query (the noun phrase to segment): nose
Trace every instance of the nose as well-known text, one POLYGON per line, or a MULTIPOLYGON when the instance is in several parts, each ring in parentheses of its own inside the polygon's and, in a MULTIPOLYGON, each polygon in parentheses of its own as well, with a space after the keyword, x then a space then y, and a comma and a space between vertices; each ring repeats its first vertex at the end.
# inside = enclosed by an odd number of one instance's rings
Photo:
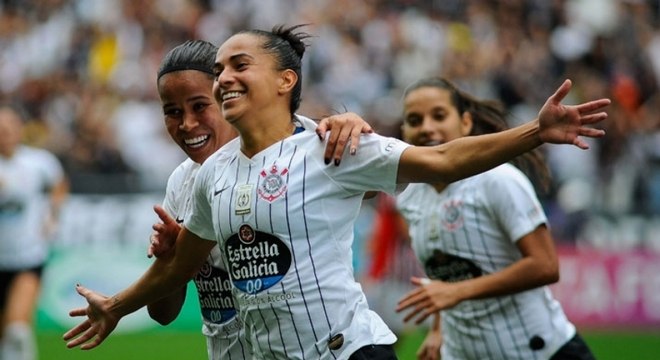
POLYGON ((224 70, 219 73, 216 79, 217 82, 220 88, 227 88, 227 85, 232 83, 233 79, 232 70, 231 68, 225 68, 224 70))
POLYGON ((195 115, 190 113, 186 113, 183 117, 183 122, 179 125, 179 129, 183 131, 190 131, 195 128, 198 124, 198 122, 195 115))
POLYGON ((435 130, 436 126, 434 119, 430 116, 424 116, 420 126, 420 132, 427 134, 431 133, 435 130))

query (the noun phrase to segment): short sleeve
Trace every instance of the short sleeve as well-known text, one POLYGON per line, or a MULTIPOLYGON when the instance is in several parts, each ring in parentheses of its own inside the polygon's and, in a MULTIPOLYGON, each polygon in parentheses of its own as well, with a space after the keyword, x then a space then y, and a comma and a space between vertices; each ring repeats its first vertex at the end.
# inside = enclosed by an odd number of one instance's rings
POLYGON ((531 183, 525 175, 513 166, 507 164, 496 169, 492 174, 487 184, 486 198, 500 224, 505 232, 512 241, 516 242, 524 236, 530 233, 540 225, 548 222, 546 216, 531 183))
POLYGON ((352 194, 369 191, 382 191, 390 194, 394 194, 402 189, 397 183, 399 162, 402 152, 411 145, 398 139, 372 134, 366 134, 361 137, 357 155, 353 156, 349 155, 343 157, 340 166, 329 167, 329 175, 346 191, 352 194))
POLYGON ((211 157, 201 167, 198 174, 195 179, 191 196, 191 215, 185 220, 184 225, 187 229, 203 239, 212 240, 216 240, 212 222, 211 193, 210 187, 213 183, 214 169, 214 162, 211 157))

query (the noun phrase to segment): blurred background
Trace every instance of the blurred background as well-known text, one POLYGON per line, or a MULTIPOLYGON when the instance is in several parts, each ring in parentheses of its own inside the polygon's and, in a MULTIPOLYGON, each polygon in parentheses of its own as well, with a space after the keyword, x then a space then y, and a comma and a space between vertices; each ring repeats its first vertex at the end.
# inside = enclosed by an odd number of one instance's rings
MULTIPOLYGON (((74 352, 62 352, 61 331, 71 325, 67 310, 82 303, 72 288, 76 282, 111 293, 133 281, 150 264, 145 255, 150 226, 156 219, 151 205, 161 202, 167 176, 184 158, 165 130, 155 84, 158 65, 167 50, 188 39, 204 39, 219 45, 234 32, 248 28, 268 29, 277 24, 310 24, 304 30, 313 35, 304 59, 302 114, 317 118, 337 112, 352 111, 366 118, 381 134, 399 136, 402 90, 414 80, 431 75, 443 75, 478 97, 500 99, 511 111, 511 126, 533 119, 545 100, 566 77, 575 85, 564 103, 575 103, 602 97, 612 98, 605 138, 592 142, 589 152, 566 146, 549 146, 542 148, 553 175, 552 190, 541 198, 561 254, 561 282, 552 288, 571 320, 585 333, 596 354, 612 353, 601 348, 597 334, 606 331, 612 339, 644 338, 652 359, 660 358, 660 31, 660 0, 505 0, 499 1, 411 0, 0 0, 0 101, 18 104, 28 117, 26 143, 52 151, 62 161, 74 192, 65 207, 46 271, 38 319, 42 359, 74 358, 74 352)), ((393 313, 393 305, 420 267, 403 239, 379 243, 374 233, 375 202, 365 202, 356 230, 355 257, 356 276, 362 281, 374 307, 414 350, 422 339, 393 313)), ((195 345, 179 345, 205 355, 194 296, 189 298, 184 316, 162 333, 187 332, 195 345)), ((119 328, 127 334, 146 334, 156 340, 158 327, 139 313, 124 320, 119 328)), ((168 359, 175 345, 168 340, 150 349, 166 347, 168 359)), ((85 358, 101 358, 102 349, 85 358)))

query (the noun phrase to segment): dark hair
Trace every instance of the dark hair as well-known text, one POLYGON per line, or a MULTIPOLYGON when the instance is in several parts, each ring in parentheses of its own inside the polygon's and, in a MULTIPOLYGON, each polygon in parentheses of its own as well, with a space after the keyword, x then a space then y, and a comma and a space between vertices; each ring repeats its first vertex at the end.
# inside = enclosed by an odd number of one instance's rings
POLYGON ((298 80, 292 91, 290 103, 290 110, 292 115, 298 110, 301 101, 302 81, 302 59, 307 45, 302 41, 312 36, 303 32, 294 32, 299 28, 308 25, 306 24, 293 25, 295 26, 286 27, 282 25, 275 26, 271 31, 257 30, 253 29, 240 32, 259 36, 265 38, 261 47, 274 56, 279 70, 291 69, 297 74, 298 80))
MULTIPOLYGON (((452 105, 456 108, 459 115, 468 112, 472 115, 473 123, 472 129, 470 135, 479 135, 493 133, 505 130, 509 128, 506 119, 508 115, 501 102, 492 100, 481 100, 461 90, 453 82, 441 77, 422 78, 407 87, 404 92, 404 98, 408 96, 412 91, 425 87, 433 87, 443 89, 449 92, 452 105)), ((540 151, 536 148, 535 150, 525 153, 513 159, 511 163, 525 173, 533 182, 536 185, 538 193, 545 194, 550 190, 550 175, 549 170, 540 151)))
POLYGON ((214 45, 204 40, 189 40, 184 43, 177 46, 167 53, 161 62, 158 72, 157 79, 170 72, 185 70, 196 70, 207 73, 214 78, 214 69, 215 58, 218 48, 214 45))

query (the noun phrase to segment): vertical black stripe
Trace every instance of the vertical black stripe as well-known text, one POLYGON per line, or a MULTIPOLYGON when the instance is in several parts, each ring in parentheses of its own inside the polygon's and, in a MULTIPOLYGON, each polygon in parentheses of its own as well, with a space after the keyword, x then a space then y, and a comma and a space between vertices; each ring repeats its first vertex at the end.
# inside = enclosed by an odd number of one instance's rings
MULTIPOLYGON (((468 358, 478 358, 476 351, 476 345, 466 343, 467 339, 463 338, 462 336, 458 336, 456 340, 461 344, 460 348, 462 351, 463 357, 468 358), (472 356, 468 356, 467 354, 468 349, 475 351, 472 356)), ((453 244, 451 245, 453 250, 449 252, 457 255, 461 255, 461 248, 458 244, 457 235, 455 231, 448 231, 453 244)), ((451 201, 454 195, 451 188, 445 189, 448 201, 451 201)), ((471 304, 468 300, 468 302, 463 302, 463 307, 470 308, 469 311, 474 312, 471 304)), ((469 238, 463 240, 469 243, 469 238)), ((463 230, 465 230, 465 226, 463 226, 463 230)), ((444 212, 441 213, 444 215, 444 212)), ((462 215, 465 216, 465 214, 462 215)))
MULTIPOLYGON (((480 241, 485 253, 485 259, 494 273, 497 268, 484 235, 484 230, 482 229, 481 218, 475 210, 475 222, 477 226, 480 241)), ((514 336, 514 330, 506 314, 506 313, 502 297, 494 297, 493 300, 496 301, 500 310, 501 314, 500 318, 504 321, 506 328, 511 339, 511 344, 516 344, 514 336)), ((502 342, 500 335, 504 335, 503 332, 498 331, 498 327, 496 322, 491 321, 493 324, 494 330, 494 334, 497 340, 498 346, 504 357, 506 357, 506 350, 502 342)), ((513 346, 519 358, 523 358, 517 346, 513 346)), ((472 188, 475 195, 478 191, 477 187, 473 186, 472 188)), ((495 315, 488 312, 489 318, 495 315)))
MULTIPOLYGON (((270 352, 274 357, 274 353, 272 345, 270 336, 271 332, 269 328, 268 329, 268 324, 264 317, 263 318, 263 314, 261 311, 257 311, 260 316, 262 320, 263 325, 266 330, 267 334, 267 339, 268 347, 270 352)), ((284 344, 284 342, 282 338, 282 332, 280 328, 279 335, 280 333, 280 338, 283 344, 284 344)), ((286 353, 286 348, 284 345, 283 347, 286 353)), ((279 327, 279 322, 277 323, 278 327, 279 327)))
MULTIPOLYGON (((469 258, 479 263, 479 258, 473 247, 471 235, 469 229, 469 215, 473 215, 477 226, 476 233, 483 237, 483 231, 479 225, 479 205, 475 196, 470 197, 469 190, 472 189, 470 180, 466 180, 464 183, 465 186, 458 189, 462 193, 458 195, 458 199, 462 199, 464 206, 464 223, 463 230, 469 258)), ((469 303, 473 306, 472 312, 478 313, 474 310, 478 307, 484 311, 493 329, 496 329, 496 322, 488 310, 488 305, 486 301, 477 300, 479 301, 469 303)), ((483 345, 483 350, 488 354, 488 358, 498 358, 491 352, 490 339, 487 333, 477 328, 475 333, 481 337, 481 341, 483 345)), ((504 357, 503 346, 496 331, 495 335, 500 351, 504 357)), ((484 248, 485 253, 488 250, 484 248)))
MULTIPOLYGON (((313 247, 310 239, 306 213, 306 182, 307 170, 306 153, 303 157, 303 181, 301 190, 302 194, 301 205, 302 203, 302 215, 305 231, 305 237, 307 244, 309 261, 310 261, 318 293, 328 329, 328 333, 330 336, 331 326, 329 320, 328 314, 320 284, 312 250, 313 247)), ((317 344, 319 339, 313 322, 307 306, 306 307, 315 341, 315 346, 319 355, 323 354, 327 349, 319 349, 317 344)), ((289 225, 289 235, 291 239, 289 212, 287 210, 287 222, 289 225)), ((330 352, 332 356, 336 358, 334 353, 330 352)), ((294 156, 297 150, 297 146, 294 151, 294 156)), ((286 199, 288 208, 288 195, 286 199)))
MULTIPOLYGON (((306 311, 311 324, 311 319, 309 311, 309 308, 301 282, 300 272, 298 268, 296 245, 292 236, 291 235, 291 225, 289 219, 288 190, 284 198, 285 204, 285 211, 287 231, 289 236, 289 242, 291 247, 292 259, 294 266, 296 277, 305 308, 306 311)), ((297 150, 296 146, 293 153, 289 159, 289 168, 291 167, 292 161, 295 156, 297 150)), ((297 334, 298 341, 304 358, 305 358, 305 351, 300 340, 300 336, 297 334)), ((314 331, 313 323, 311 327, 315 339, 318 340, 318 339, 314 331)), ((290 177, 290 171, 286 177, 287 177, 286 181, 287 185, 290 177)), ((295 327, 295 319, 292 312, 291 317, 295 327)), ((290 305, 287 300, 286 303, 290 310, 290 305)))

